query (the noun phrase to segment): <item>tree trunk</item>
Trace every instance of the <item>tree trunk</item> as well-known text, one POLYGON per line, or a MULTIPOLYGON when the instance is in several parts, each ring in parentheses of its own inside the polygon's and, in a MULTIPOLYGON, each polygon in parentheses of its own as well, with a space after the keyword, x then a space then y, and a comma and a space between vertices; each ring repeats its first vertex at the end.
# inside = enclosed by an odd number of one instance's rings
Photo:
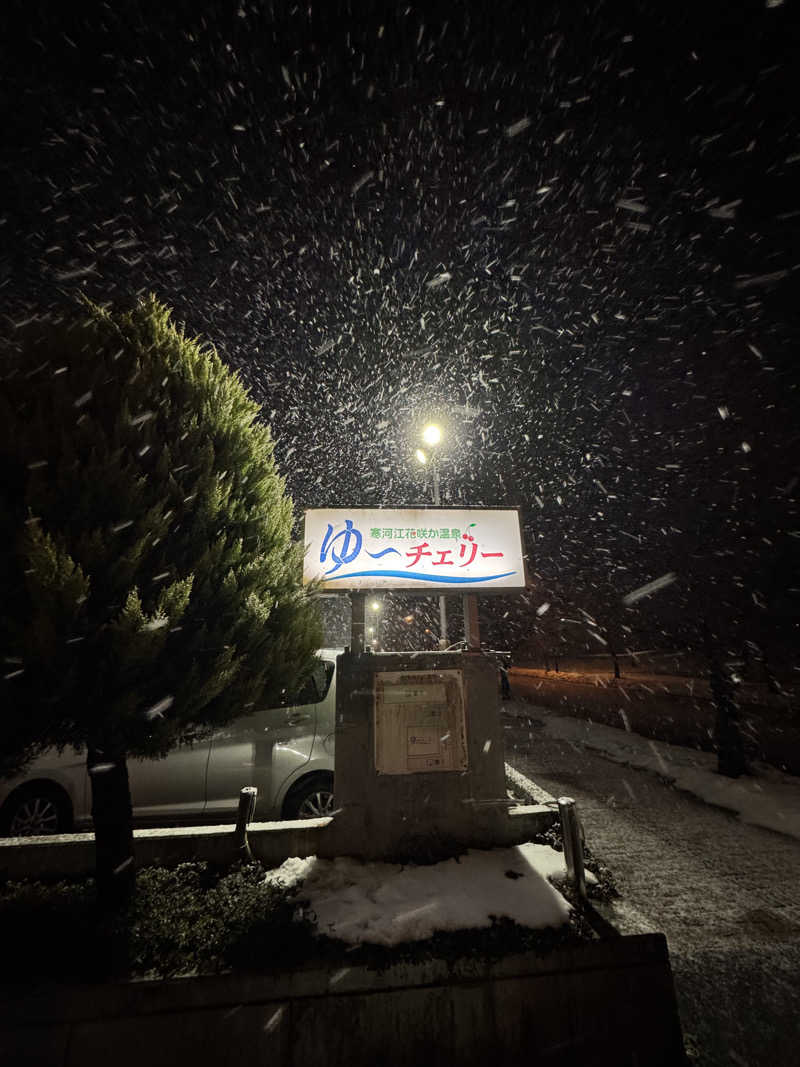
POLYGON ((90 746, 87 757, 87 766, 92 788, 92 814, 95 834, 96 854, 96 884, 98 899, 101 907, 113 910, 123 906, 132 896, 135 884, 135 864, 133 850, 132 807, 125 755, 111 755, 107 749, 90 746))
POLYGON ((739 726, 739 708, 734 695, 734 686, 729 674, 720 659, 712 633, 708 623, 704 622, 703 626, 706 655, 709 661, 711 694, 716 708, 714 739, 718 757, 718 773, 735 778, 747 773, 748 769, 743 740, 739 726))

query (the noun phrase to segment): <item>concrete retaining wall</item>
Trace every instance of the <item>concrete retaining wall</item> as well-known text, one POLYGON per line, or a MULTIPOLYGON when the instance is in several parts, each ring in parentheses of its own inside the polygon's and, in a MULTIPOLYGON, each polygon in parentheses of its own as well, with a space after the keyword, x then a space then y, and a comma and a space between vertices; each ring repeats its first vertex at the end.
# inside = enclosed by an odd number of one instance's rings
MULTIPOLYGON (((25 838, 0 838, 0 880, 77 878, 93 876, 95 867, 95 845, 93 832, 25 838)), ((335 816, 316 819, 251 824, 247 831, 252 856, 269 869, 278 866, 289 857, 303 858, 314 855, 329 857, 357 852, 358 843, 337 830, 335 816)), ((215 866, 225 866, 237 859, 232 826, 216 825, 212 826, 134 830, 134 852, 137 866, 175 866, 184 862, 207 862, 215 866)), ((504 847, 523 842, 546 830, 558 820, 555 805, 517 805, 512 807, 489 846, 504 847)))
MULTIPOLYGON (((47 879, 92 876, 95 868, 95 842, 93 832, 23 838, 0 838, 0 879, 42 878, 47 879)), ((134 854, 138 867, 153 865, 176 866, 183 862, 195 861, 224 866, 237 859, 233 836, 234 827, 229 825, 148 829, 134 830, 134 854)), ((288 856, 304 857, 317 854, 322 834, 332 820, 327 818, 251 824, 248 833, 252 854, 267 867, 279 866, 288 856)))
POLYGON ((0 990, 0 1066, 5 1067, 105 1067, 109 1060, 116 1067, 171 1067, 186 1063, 195 1067, 270 1063, 276 1067, 301 1067, 450 1064, 460 1067, 503 1067, 516 1064, 597 1065, 665 1067, 685 1063, 666 944, 663 934, 648 934, 595 942, 538 957, 528 954, 493 962, 484 959, 432 962, 374 972, 361 967, 306 970, 276 977, 239 975, 88 987, 55 987, 31 991, 0 990))

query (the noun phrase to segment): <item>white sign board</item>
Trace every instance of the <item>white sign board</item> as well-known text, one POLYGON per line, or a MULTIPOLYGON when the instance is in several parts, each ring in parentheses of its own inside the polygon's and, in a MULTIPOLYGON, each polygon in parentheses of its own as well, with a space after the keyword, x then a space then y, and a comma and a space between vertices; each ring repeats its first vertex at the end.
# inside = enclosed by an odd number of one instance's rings
POLYGON ((304 581, 320 580, 326 589, 357 590, 458 591, 463 593, 512 590, 526 587, 519 513, 516 509, 467 509, 437 508, 379 509, 335 509, 313 509, 305 512, 305 538, 304 581))
POLYGON ((374 730, 375 746, 375 767, 379 774, 427 773, 445 771, 464 771, 468 768, 462 672, 458 670, 419 672, 376 672, 375 677, 374 730))

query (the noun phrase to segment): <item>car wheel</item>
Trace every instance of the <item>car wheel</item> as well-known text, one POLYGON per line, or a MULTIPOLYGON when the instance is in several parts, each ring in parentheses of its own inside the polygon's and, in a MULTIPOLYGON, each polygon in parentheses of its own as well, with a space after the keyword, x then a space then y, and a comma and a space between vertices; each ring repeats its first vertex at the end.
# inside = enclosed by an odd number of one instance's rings
POLYGON ((292 819, 308 819, 317 818, 333 815, 334 807, 333 780, 327 777, 312 778, 301 784, 293 791, 288 796, 284 806, 284 817, 292 819))
POLYGON ((71 827, 71 809, 66 795, 54 787, 44 784, 24 787, 10 797, 5 806, 0 824, 3 833, 8 836, 37 836, 67 832, 71 827))

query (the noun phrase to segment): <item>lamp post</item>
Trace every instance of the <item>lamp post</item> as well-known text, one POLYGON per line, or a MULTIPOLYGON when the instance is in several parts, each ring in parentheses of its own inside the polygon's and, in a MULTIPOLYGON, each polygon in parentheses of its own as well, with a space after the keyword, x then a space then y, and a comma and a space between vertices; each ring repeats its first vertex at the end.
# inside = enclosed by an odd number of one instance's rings
MULTIPOLYGON (((440 427, 435 424, 429 424, 424 428, 422 436, 424 443, 429 446, 432 476, 433 503, 437 508, 441 504, 438 466, 436 448, 441 442, 442 435, 440 427)), ((446 601, 444 595, 439 595, 440 631, 439 647, 442 651, 447 648, 447 628, 446 601)), ((428 454, 421 449, 417 449, 416 454, 418 461, 424 465, 428 463, 428 454)))
POLYGON ((370 603, 370 609, 372 613, 372 620, 373 624, 369 629, 370 638, 374 649, 379 651, 381 638, 381 613, 382 605, 379 600, 372 600, 370 603))

